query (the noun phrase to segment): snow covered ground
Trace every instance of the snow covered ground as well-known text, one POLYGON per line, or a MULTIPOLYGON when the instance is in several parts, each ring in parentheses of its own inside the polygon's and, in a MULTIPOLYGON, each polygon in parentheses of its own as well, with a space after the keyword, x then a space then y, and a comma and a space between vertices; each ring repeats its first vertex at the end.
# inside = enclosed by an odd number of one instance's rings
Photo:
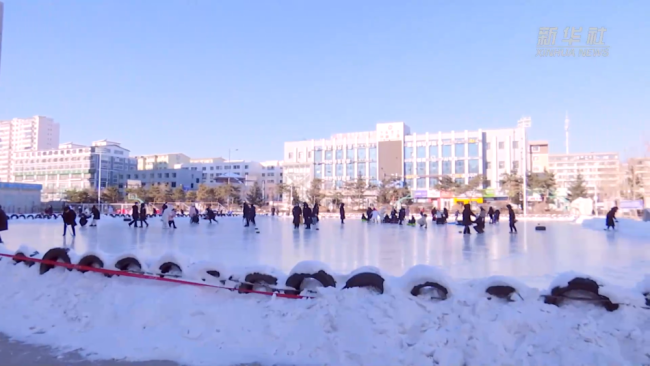
MULTIPOLYGON (((484 235, 462 236, 455 225, 429 226, 428 230, 403 226, 363 224, 354 220, 342 226, 335 221, 322 221, 319 231, 294 231, 287 219, 258 217, 259 234, 241 227, 239 219, 226 217, 218 224, 190 227, 186 219, 178 219, 179 230, 164 230, 155 218, 148 229, 130 229, 119 219, 102 218, 99 228, 80 228, 75 239, 61 237, 61 221, 10 221, 10 232, 2 232, 7 251, 14 251, 25 243, 44 253, 48 248, 66 245, 78 255, 90 251, 109 257, 129 252, 151 264, 166 255, 226 264, 235 272, 242 267, 265 265, 287 274, 300 260, 320 260, 343 276, 363 266, 375 266, 387 278, 383 296, 364 289, 324 288, 315 299, 293 300, 121 277, 108 278, 97 274, 55 270, 40 276, 37 267, 14 266, 4 258, 0 263, 0 282, 2 286, 0 332, 22 342, 56 347, 59 352, 77 351, 88 359, 166 360, 193 365, 234 365, 244 363, 314 365, 403 365, 522 364, 545 365, 637 365, 650 363, 650 310, 637 306, 623 306, 613 313, 589 304, 546 305, 537 297, 561 272, 574 270, 602 278, 610 294, 641 302, 641 287, 634 289, 650 270, 649 242, 617 231, 614 235, 566 223, 547 223, 547 231, 534 231, 535 222, 519 223, 519 235, 507 234, 507 225, 489 226, 484 235), (449 300, 439 301, 410 296, 409 290, 415 278, 434 276, 451 289, 449 300), (518 288, 523 298, 511 303, 488 299, 483 290, 488 283, 499 284, 505 282, 518 288), (435 265, 441 269, 413 266, 419 264, 435 265)), ((650 278, 638 286, 650 289, 650 278)))

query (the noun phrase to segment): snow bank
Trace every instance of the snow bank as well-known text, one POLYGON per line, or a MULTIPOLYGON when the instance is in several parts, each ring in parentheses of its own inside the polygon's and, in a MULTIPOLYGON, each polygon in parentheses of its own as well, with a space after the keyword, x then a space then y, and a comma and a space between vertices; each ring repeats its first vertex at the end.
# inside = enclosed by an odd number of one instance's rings
MULTIPOLYGON (((650 240, 650 222, 646 222, 623 218, 620 218, 616 224, 616 230, 614 231, 617 235, 634 236, 632 237, 642 238, 650 240)), ((576 223, 587 229, 603 231, 606 227, 604 217, 598 218, 583 218, 582 220, 578 219, 576 223)))
POLYGON ((607 283, 603 280, 594 276, 572 271, 559 274, 551 283, 548 289, 544 294, 550 294, 555 287, 567 287, 570 281, 576 278, 583 278, 592 280, 598 284, 598 294, 607 297, 614 303, 625 304, 637 306, 643 306, 645 301, 642 292, 638 291, 638 289, 627 289, 607 283))
POLYGON ((490 296, 485 292, 489 287, 496 286, 508 286, 514 288, 516 292, 519 296, 512 296, 512 300, 522 299, 523 300, 537 300, 539 297, 539 291, 526 285, 517 279, 505 276, 493 276, 480 279, 475 279, 468 281, 469 287, 473 289, 474 295, 485 297, 490 296))
POLYGON ((405 293, 409 293, 416 286, 428 282, 433 282, 445 287, 448 291, 448 297, 454 296, 457 291, 455 284, 449 276, 441 269, 433 266, 425 265, 417 265, 412 267, 401 277, 399 279, 400 284, 405 293))
MULTIPOLYGON (((318 299, 294 300, 256 295, 243 295, 229 291, 120 277, 109 278, 75 271, 51 271, 41 277, 35 267, 15 266, 9 261, 0 261, 0 278, 4 295, 0 297, 0 312, 13 315, 0 321, 0 331, 20 341, 57 347, 61 351, 78 350, 91 359, 122 359, 130 361, 169 360, 188 365, 279 364, 319 365, 324 364, 351 365, 428 365, 499 364, 566 365, 645 364, 650 343, 650 310, 625 306, 614 312, 608 312, 599 307, 556 307, 537 301, 506 303, 494 301, 465 302, 451 301, 438 302, 412 301, 410 294, 395 292, 380 297, 360 291, 329 291, 321 293, 318 299)), ((403 277, 414 278, 420 275, 441 275, 435 269, 419 267, 403 277)), ((495 278, 482 284, 515 284, 511 278, 495 278)), ((459 292, 470 291, 466 284, 459 283, 459 292)))

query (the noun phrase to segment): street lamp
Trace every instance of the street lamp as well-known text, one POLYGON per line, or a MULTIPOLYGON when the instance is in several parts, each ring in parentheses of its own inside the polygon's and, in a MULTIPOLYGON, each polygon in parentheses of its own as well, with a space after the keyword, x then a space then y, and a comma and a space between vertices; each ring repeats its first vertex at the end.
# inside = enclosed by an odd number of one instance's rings
POLYGON ((523 144, 523 173, 523 212, 525 217, 527 214, 528 197, 527 192, 527 183, 528 161, 528 149, 526 135, 526 129, 532 126, 532 121, 530 117, 522 117, 517 123, 519 128, 522 130, 523 144))
POLYGON ((99 160, 98 167, 98 180, 97 199, 97 203, 100 204, 101 204, 101 168, 102 158, 101 151, 102 150, 98 151, 98 156, 99 160))
MULTIPOLYGON (((227 178, 228 192, 228 207, 230 210, 231 198, 231 194, 230 179, 230 175, 229 173, 227 178)), ((231 155, 231 150, 234 150, 230 148, 228 150, 228 162, 230 165, 231 155)), ((239 149, 234 149, 235 152, 239 151, 237 150, 239 149)))

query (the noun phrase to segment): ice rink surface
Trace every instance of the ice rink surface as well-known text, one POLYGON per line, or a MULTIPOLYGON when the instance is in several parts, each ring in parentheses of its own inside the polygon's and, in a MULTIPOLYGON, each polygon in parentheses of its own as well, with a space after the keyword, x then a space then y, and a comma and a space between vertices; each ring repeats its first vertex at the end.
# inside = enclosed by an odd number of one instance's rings
POLYGON ((12 251, 24 244, 43 252, 52 247, 66 246, 81 254, 89 250, 115 254, 134 252, 148 258, 156 258, 168 252, 180 252, 194 260, 217 261, 231 266, 266 265, 288 272, 300 260, 317 260, 329 264, 334 271, 346 273, 365 265, 377 266, 387 273, 398 276, 416 264, 427 264, 441 267, 454 279, 464 279, 501 275, 516 277, 531 286, 545 288, 558 273, 572 270, 600 277, 618 285, 634 286, 650 268, 650 252, 647 248, 650 237, 626 235, 626 227, 621 225, 618 232, 589 230, 579 225, 567 222, 546 222, 547 231, 535 231, 536 222, 517 222, 519 234, 509 235, 507 222, 487 226, 484 234, 461 235, 457 225, 429 225, 427 229, 389 224, 367 224, 357 219, 349 220, 342 226, 337 219, 322 219, 317 230, 293 229, 290 218, 282 217, 257 216, 258 235, 252 227, 244 228, 240 217, 221 217, 218 224, 209 224, 203 220, 197 225, 190 225, 188 218, 177 218, 178 230, 164 228, 159 218, 149 219, 150 228, 131 228, 120 218, 102 217, 97 228, 77 226, 77 237, 62 237, 62 220, 10 220, 10 231, 1 233, 6 247, 12 251))

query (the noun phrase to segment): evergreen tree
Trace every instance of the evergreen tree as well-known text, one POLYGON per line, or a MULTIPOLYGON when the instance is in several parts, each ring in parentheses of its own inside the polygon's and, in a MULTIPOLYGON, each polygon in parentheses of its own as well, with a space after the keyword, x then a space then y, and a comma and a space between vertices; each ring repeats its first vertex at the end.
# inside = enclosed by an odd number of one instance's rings
POLYGON ((120 202, 123 200, 122 196, 119 191, 119 189, 115 186, 111 186, 107 187, 101 191, 101 201, 107 203, 115 203, 120 202))
POLYGON ((314 178, 310 184, 310 188, 307 192, 307 197, 308 201, 312 204, 319 203, 323 199, 324 195, 322 192, 322 185, 323 183, 321 179, 317 178, 314 178))
POLYGON ((588 196, 587 190, 586 183, 583 176, 579 172, 574 182, 569 186, 567 198, 572 201, 578 198, 587 198, 588 196))
POLYGON ((521 204, 522 200, 522 194, 523 178, 516 173, 516 171, 509 173, 504 173, 501 178, 500 184, 507 193, 509 198, 512 203, 517 204, 521 204))
POLYGON ((172 200, 176 202, 184 202, 186 194, 185 193, 184 189, 182 187, 178 187, 174 189, 172 195, 172 200))
POLYGON ((215 189, 204 184, 200 184, 198 188, 196 196, 196 200, 200 202, 212 202, 216 201, 216 196, 215 189))
POLYGON ((263 194, 262 190, 257 182, 254 182, 253 186, 251 188, 247 194, 246 196, 247 202, 254 205, 259 207, 263 205, 264 203, 263 194))

